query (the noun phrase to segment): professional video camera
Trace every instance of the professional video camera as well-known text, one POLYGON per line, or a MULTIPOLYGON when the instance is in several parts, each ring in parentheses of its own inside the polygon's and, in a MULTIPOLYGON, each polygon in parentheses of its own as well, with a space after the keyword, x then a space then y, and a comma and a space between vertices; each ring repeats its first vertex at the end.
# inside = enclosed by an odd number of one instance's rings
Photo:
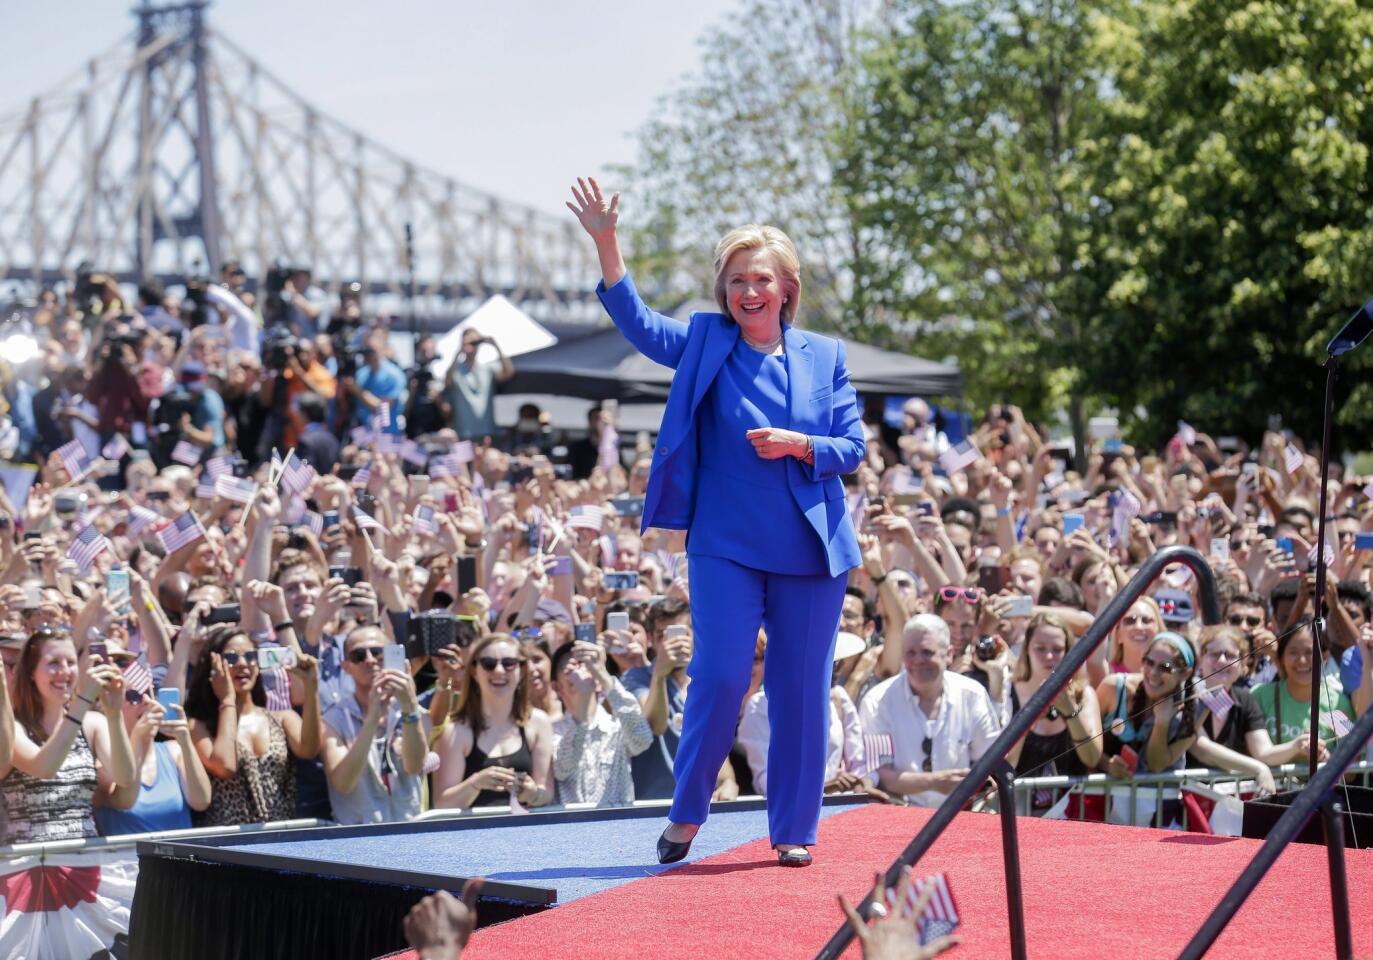
POLYGON ((262 348, 262 360, 265 369, 277 373, 283 371, 287 366, 298 345, 298 340, 285 325, 276 325, 268 328, 265 333, 262 348))
POLYGON ((279 260, 274 262, 268 270, 264 279, 264 289, 261 304, 265 325, 269 330, 274 327, 289 327, 287 303, 284 293, 285 287, 291 277, 299 268, 284 263, 279 260))

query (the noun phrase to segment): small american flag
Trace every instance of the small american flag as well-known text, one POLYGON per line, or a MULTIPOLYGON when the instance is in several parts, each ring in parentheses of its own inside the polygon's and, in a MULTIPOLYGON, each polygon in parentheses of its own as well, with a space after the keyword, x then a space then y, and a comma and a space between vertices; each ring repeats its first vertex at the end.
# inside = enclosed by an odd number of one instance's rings
POLYGON ((93 526, 86 526, 75 535, 68 549, 66 556, 76 562, 81 572, 85 573, 97 557, 111 547, 108 539, 104 536, 93 526))
POLYGON ((351 515, 358 528, 362 530, 385 530, 380 522, 354 504, 351 508, 351 515))
POLYGON ((130 537, 137 536, 151 524, 161 519, 161 515, 155 511, 147 508, 136 505, 130 508, 127 524, 127 532, 130 537))
POLYGON ((976 461, 980 455, 978 449, 971 439, 964 439, 941 454, 938 461, 946 474, 951 474, 964 469, 976 461))
POLYGON ((194 497, 202 500, 212 500, 215 496, 215 488, 213 483, 207 479, 204 476, 194 489, 193 494, 194 497))
POLYGON ((361 467, 354 476, 351 482, 351 486, 358 489, 363 489, 367 487, 371 478, 371 472, 372 464, 370 461, 361 467))
POLYGON ((461 476, 463 463, 454 453, 447 453, 431 459, 429 468, 430 476, 435 478, 461 476))
POLYGON ((668 581, 675 580, 684 575, 686 568, 686 555, 682 553, 666 553, 663 569, 664 575, 668 581))
POLYGON ((434 521, 434 508, 426 504, 421 504, 416 506, 413 516, 415 532, 422 535, 431 535, 437 530, 434 521))
POLYGON ((866 764, 866 774, 875 776, 879 768, 884 765, 891 764, 894 760, 894 744, 892 736, 888 734, 864 734, 863 738, 866 764))
POLYGON ((55 451, 72 481, 74 481, 85 474, 91 465, 92 459, 79 440, 73 440, 61 446, 55 451))
POLYGON ((189 466, 193 466, 199 462, 203 451, 201 447, 186 440, 182 440, 177 443, 172 452, 171 457, 174 461, 189 466))
POLYGON ((1284 463, 1288 474, 1294 474, 1304 465, 1304 456, 1300 450, 1294 445, 1289 443, 1285 446, 1283 455, 1284 459, 1284 463))
POLYGON ((608 569, 613 568, 617 560, 617 545, 614 536, 609 533, 598 538, 598 542, 601 552, 601 560, 602 566, 608 569))
POLYGON ((1337 738, 1346 736, 1353 730, 1353 724, 1343 711, 1321 712, 1320 717, 1321 722, 1332 729, 1337 738))
POLYGON ((130 448, 128 441, 122 434, 116 434, 102 447, 102 458, 113 461, 120 461, 129 452, 130 448))
POLYGON ((205 531, 200 521, 191 511, 187 511, 157 532, 158 539, 166 553, 170 554, 204 537, 205 531))
POLYGON ((427 455, 422 444, 412 439, 405 439, 401 445, 400 456, 406 461, 414 465, 423 467, 427 460, 427 455))
POLYGON ((153 677, 147 665, 141 656, 126 664, 122 671, 124 679, 126 690, 134 693, 146 695, 153 690, 153 677))
POLYGON ((1113 546, 1127 543, 1130 525, 1130 521, 1140 513, 1142 505, 1137 497, 1127 490, 1121 490, 1110 497, 1113 508, 1113 516, 1110 534, 1110 541, 1113 546))
POLYGON ((320 514, 307 509, 301 516, 299 521, 300 525, 308 529, 318 538, 323 535, 323 519, 320 514))
POLYGON ((583 528, 599 533, 602 528, 604 520, 604 511, 601 507, 592 505, 578 505, 571 508, 567 525, 570 528, 583 528))
POLYGON ((396 456, 400 455, 404 446, 404 440, 399 434, 384 432, 377 436, 375 447, 377 454, 388 456, 396 456))
POLYGON ((250 503, 254 499, 258 485, 251 478, 239 478, 230 474, 218 476, 214 481, 212 491, 213 495, 232 502, 242 504, 250 503))
POLYGON ((475 460, 475 453, 473 445, 470 440, 457 441, 452 447, 451 455, 457 457, 460 463, 467 463, 475 460))
MULTIPOLYGON (((1330 566, 1335 562, 1336 558, 1335 552, 1328 540, 1324 545, 1323 558, 1325 566, 1330 566)), ((1308 562, 1313 565, 1316 564, 1318 554, 1317 545, 1313 544, 1308 552, 1308 562)))
POLYGON ((215 456, 206 461, 203 468, 203 475, 207 477, 212 481, 217 480, 220 476, 227 475, 232 473, 232 467, 228 459, 223 456, 215 456))
POLYGON ((75 527, 83 527, 91 524, 103 513, 105 509, 103 505, 97 504, 81 512, 77 517, 75 527))
POLYGON ((282 490, 288 497, 303 495, 315 481, 317 474, 312 465, 294 457, 280 471, 279 482, 282 490))
POLYGON ((375 440, 375 432, 366 426, 359 426, 350 429, 350 439, 354 446, 368 446, 375 440))
POLYGON ((913 909, 918 898, 924 894, 927 888, 933 887, 933 894, 917 922, 921 946, 925 945, 956 930, 960 920, 955 901, 945 874, 941 872, 918 880, 910 885, 906 909, 913 909))
POLYGON ((1177 436, 1185 446, 1191 447, 1196 441, 1197 437, 1196 429, 1182 419, 1177 422, 1177 436))
POLYGON ((1223 688, 1203 689, 1198 691, 1197 698, 1200 703, 1209 710, 1214 721, 1213 726, 1215 734, 1219 736, 1229 712, 1234 707, 1234 701, 1228 690, 1223 688))
MULTIPOLYGON (((290 680, 289 671, 284 667, 277 667, 262 671, 262 679, 266 696, 266 708, 271 711, 284 711, 292 709, 290 680)), ((280 647, 277 643, 264 643, 259 646, 259 650, 269 647, 280 647)))
POLYGON ((392 422, 390 406, 390 402, 381 402, 374 412, 371 423, 372 430, 381 431, 390 427, 392 422))

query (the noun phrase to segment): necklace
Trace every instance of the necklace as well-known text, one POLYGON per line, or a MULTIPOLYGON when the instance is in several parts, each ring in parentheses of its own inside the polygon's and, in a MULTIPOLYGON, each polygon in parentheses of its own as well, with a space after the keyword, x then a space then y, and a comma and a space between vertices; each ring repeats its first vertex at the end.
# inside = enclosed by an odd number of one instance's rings
POLYGON ((751 348, 755 350, 769 355, 783 343, 784 333, 779 331, 777 337, 769 341, 763 342, 755 342, 743 333, 741 328, 741 336, 745 343, 751 348))

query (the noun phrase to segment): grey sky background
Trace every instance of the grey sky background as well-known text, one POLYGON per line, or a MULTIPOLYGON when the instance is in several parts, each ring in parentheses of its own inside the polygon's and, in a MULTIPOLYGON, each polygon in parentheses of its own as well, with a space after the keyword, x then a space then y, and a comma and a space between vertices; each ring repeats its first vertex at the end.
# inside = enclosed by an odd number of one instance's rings
MULTIPOLYGON (((315 106, 417 162, 480 189, 559 214, 571 177, 634 159, 633 131, 655 111, 656 101, 688 75, 705 69, 696 39, 738 7, 737 0, 642 0, 636 4, 603 0, 508 0, 496 3, 430 0, 333 0, 327 3, 272 0, 219 0, 209 8, 209 22, 315 106)), ((0 0, 0 20, 6 41, 0 54, 0 117, 13 113, 134 31, 133 0, 0 0)))

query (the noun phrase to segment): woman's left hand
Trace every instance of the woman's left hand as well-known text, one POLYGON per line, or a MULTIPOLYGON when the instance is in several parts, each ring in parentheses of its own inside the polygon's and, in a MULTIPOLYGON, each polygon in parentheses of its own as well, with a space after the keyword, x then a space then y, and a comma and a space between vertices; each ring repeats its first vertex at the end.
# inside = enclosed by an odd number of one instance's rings
POLYGON ((805 457, 809 444, 805 435, 794 431, 770 427, 764 427, 747 431, 746 435, 760 457, 771 460, 789 456, 800 458, 805 457))

